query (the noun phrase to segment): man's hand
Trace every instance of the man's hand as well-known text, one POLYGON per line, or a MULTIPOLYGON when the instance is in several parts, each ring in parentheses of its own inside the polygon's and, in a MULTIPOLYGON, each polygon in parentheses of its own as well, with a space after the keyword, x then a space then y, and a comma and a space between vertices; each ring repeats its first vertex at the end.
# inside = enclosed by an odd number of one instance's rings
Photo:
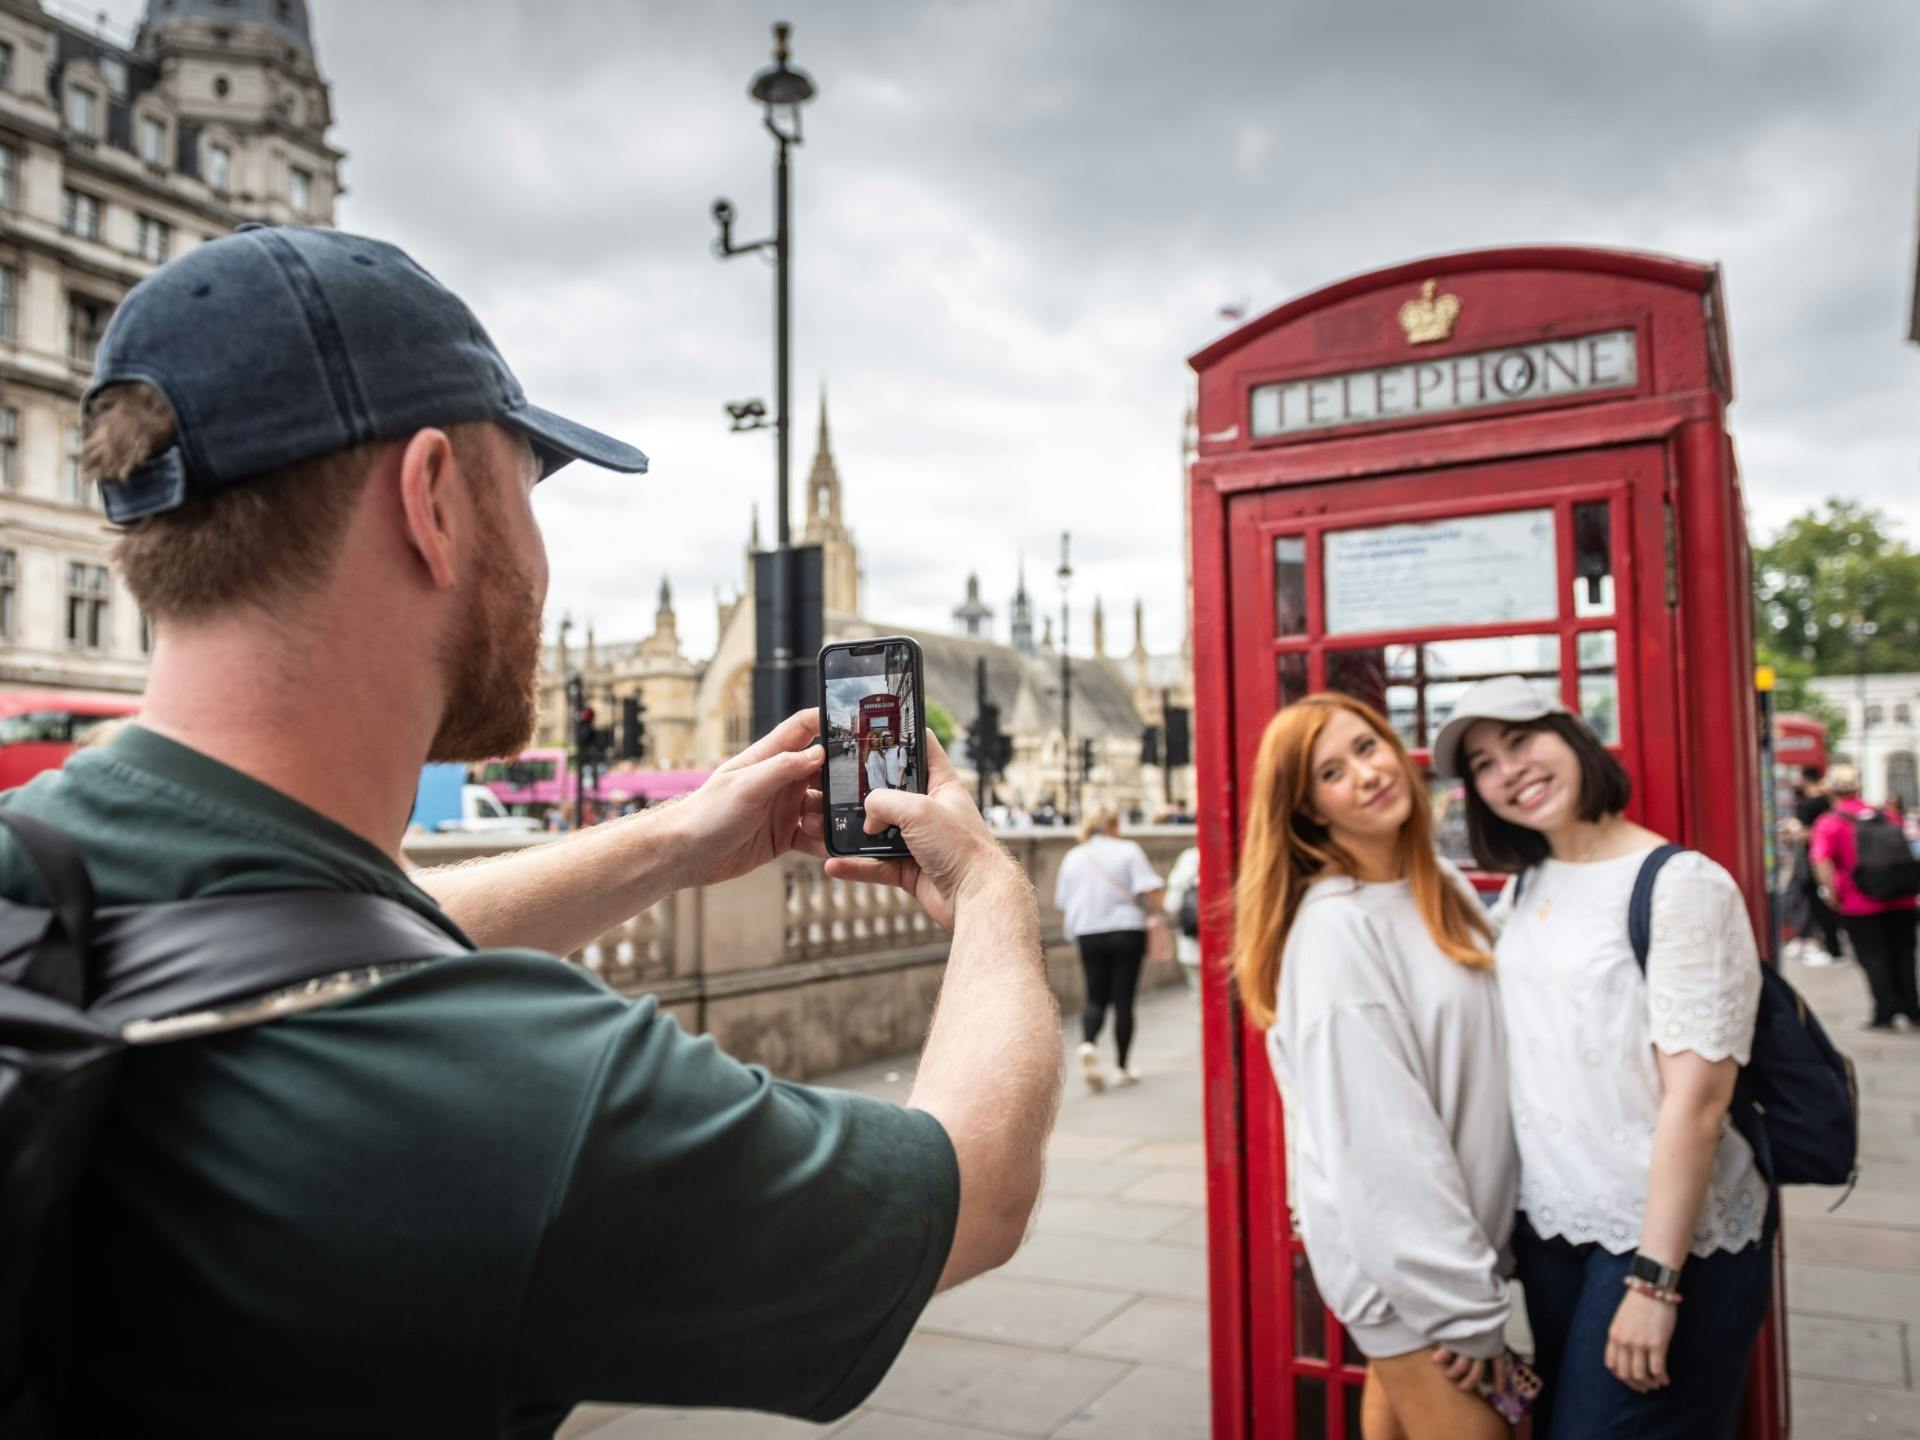
POLYGON ((824 752, 814 742, 818 729, 818 711, 812 708, 795 713, 750 747, 721 765, 698 789, 669 808, 674 843, 684 854, 675 887, 710 885, 743 875, 797 847, 820 854, 817 840, 810 844, 803 836, 802 816, 808 809, 809 785, 817 781, 824 752))
MULTIPOLYGON (((974 885, 1014 874, 1015 864, 995 839, 963 783, 959 780, 937 738, 929 731, 926 737, 928 758, 928 790, 925 796, 908 790, 882 789, 868 793, 865 832, 872 834, 897 825, 913 857, 889 860, 835 856, 827 858, 826 872, 837 879, 897 886, 913 896, 939 925, 952 932, 958 900, 974 885)), ((824 842, 818 839, 820 796, 809 795, 806 849, 825 855, 824 842)))

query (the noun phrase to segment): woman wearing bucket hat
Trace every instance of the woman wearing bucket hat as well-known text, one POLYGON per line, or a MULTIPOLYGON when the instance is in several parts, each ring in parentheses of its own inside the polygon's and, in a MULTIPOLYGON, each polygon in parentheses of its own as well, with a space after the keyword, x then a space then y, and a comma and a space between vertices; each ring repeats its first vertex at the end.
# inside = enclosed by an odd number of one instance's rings
POLYGON ((1731 875, 1703 855, 1682 851, 1656 873, 1644 974, 1628 934, 1628 907, 1643 864, 1664 839, 1624 817, 1631 782, 1591 730, 1554 697, 1511 675, 1471 686, 1433 742, 1435 772, 1466 779, 1469 838, 1480 866, 1512 875, 1497 909, 1496 973, 1506 1022, 1513 1116, 1522 1169, 1515 1252, 1545 1389, 1537 1417, 1542 1440, 1633 1434, 1646 1440, 1709 1440, 1734 1434, 1748 1356, 1766 1313, 1772 1280, 1767 1191, 1747 1142, 1725 1120, 1739 1069, 1749 1058, 1760 986, 1757 952, 1744 900, 1731 875))
POLYGON ((1483 1381, 1502 1398, 1510 1393, 1504 1334, 1511 1303, 1502 1263, 1514 1221, 1517 1164, 1509 1115, 1504 1041, 1485 914, 1464 879, 1435 855, 1423 781, 1383 716, 1345 695, 1320 693, 1290 704, 1270 720, 1260 745, 1235 891, 1235 976, 1246 1012, 1267 1030, 1268 1050, 1285 1105, 1291 1202, 1319 1291, 1369 1361, 1361 1428, 1368 1440, 1494 1440, 1509 1435, 1508 1423, 1476 1392, 1483 1381), (1431 1357, 1449 1351, 1465 1358, 1454 1377, 1437 1368, 1431 1357))

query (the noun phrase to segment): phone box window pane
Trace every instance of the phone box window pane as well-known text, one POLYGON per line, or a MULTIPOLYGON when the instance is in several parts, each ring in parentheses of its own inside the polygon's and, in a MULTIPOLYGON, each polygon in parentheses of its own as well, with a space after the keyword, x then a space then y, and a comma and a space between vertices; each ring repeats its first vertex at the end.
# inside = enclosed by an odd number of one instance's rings
POLYGON ((1309 691, 1309 673, 1307 655, 1296 652, 1279 656, 1277 662, 1278 679, 1277 708, 1282 708, 1306 696, 1309 691))
POLYGON ((1416 687, 1408 685, 1389 685, 1386 690, 1386 714, 1390 724, 1405 746, 1411 749, 1423 748, 1424 743, 1419 704, 1420 692, 1416 687))
POLYGON ((1613 667, 1616 662, 1616 637, 1613 631, 1585 632, 1578 637, 1578 663, 1582 670, 1613 667))
POLYGON ((1544 621, 1557 618, 1555 523, 1552 510, 1541 509, 1331 532, 1324 539, 1323 559, 1327 634, 1340 634, 1491 623, 1544 621))
POLYGON ((1574 557, 1573 595, 1574 612, 1579 618, 1614 614, 1614 578, 1612 569, 1611 506, 1608 502, 1591 502, 1573 507, 1574 557))
POLYGON ((1316 1289, 1305 1253, 1296 1249, 1292 1254, 1292 1292, 1294 1351, 1296 1358, 1324 1359, 1327 1355, 1325 1312, 1324 1304, 1316 1289))
POLYGON ((1282 636, 1303 635, 1307 632, 1306 542, 1303 536, 1278 537, 1275 542, 1275 580, 1276 634, 1282 636))
POLYGON ((1581 715, 1604 744, 1618 744, 1620 739, 1618 688, 1616 675, 1611 671, 1580 676, 1579 701, 1581 715))
POLYGON ((1449 641, 1421 646, 1386 646, 1382 652, 1388 681, 1386 713, 1409 748, 1426 748, 1450 716, 1461 695, 1473 684, 1486 678, 1516 673, 1550 690, 1558 690, 1559 638, 1551 634, 1449 641))
POLYGON ((1295 1397, 1296 1423, 1293 1440, 1330 1440, 1328 1426, 1328 1402, 1326 1382, 1320 1379, 1302 1376, 1295 1379, 1295 1397))
POLYGON ((1327 687, 1357 699, 1379 711, 1387 709, 1385 652, 1382 648, 1373 648, 1329 652, 1326 657, 1327 687))
POLYGON ((1428 783, 1435 847, 1442 856, 1458 865, 1469 868, 1475 865, 1468 837, 1464 781, 1434 777, 1428 783))

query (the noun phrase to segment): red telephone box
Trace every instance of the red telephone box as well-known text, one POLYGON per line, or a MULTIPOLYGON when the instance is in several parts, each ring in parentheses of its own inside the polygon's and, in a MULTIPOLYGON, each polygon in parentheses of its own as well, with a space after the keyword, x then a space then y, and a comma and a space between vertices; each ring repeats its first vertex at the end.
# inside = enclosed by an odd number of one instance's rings
POLYGON ((860 801, 863 805, 870 790, 866 764, 870 734, 880 734, 890 738, 900 733, 901 701, 897 695, 889 693, 866 695, 859 701, 857 727, 860 801))
MULTIPOLYGON (((1634 779, 1633 818, 1720 861, 1744 886, 1763 947, 1768 943, 1752 654, 1749 551, 1725 410, 1733 395, 1718 267, 1641 253, 1534 246, 1418 260, 1336 283, 1263 315, 1196 354, 1199 446, 1190 476, 1202 871, 1212 915, 1229 890, 1258 740, 1273 710, 1317 688, 1347 689, 1385 712, 1419 760, 1467 684, 1514 671, 1555 686, 1617 753, 1634 779)), ((1225 970, 1230 921, 1217 921, 1203 933, 1214 1420, 1215 1440, 1356 1438, 1363 1362, 1319 1297, 1288 1216, 1282 1114, 1260 1034, 1243 1020, 1225 970)), ((1753 1361, 1742 1437, 1786 1436, 1783 1271, 1776 1265, 1775 1309, 1753 1361)), ((1457 782, 1431 782, 1440 844, 1469 865, 1457 782)))

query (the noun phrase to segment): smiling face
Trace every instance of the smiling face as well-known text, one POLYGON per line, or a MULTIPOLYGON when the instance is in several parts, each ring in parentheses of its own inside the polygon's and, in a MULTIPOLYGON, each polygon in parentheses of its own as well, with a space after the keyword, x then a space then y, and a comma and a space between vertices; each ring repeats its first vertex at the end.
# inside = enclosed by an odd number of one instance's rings
POLYGON ((1414 801, 1412 777, 1390 744, 1362 717, 1342 709, 1330 716, 1314 743, 1310 758, 1310 774, 1304 809, 1308 817, 1327 829, 1336 844, 1369 848, 1398 833, 1409 817, 1414 801))
POLYGON ((1462 768, 1471 786, 1496 817, 1516 826, 1551 834, 1582 818, 1582 769, 1578 754, 1560 734, 1550 728, 1534 728, 1499 720, 1481 720, 1468 730, 1461 745, 1462 768))

